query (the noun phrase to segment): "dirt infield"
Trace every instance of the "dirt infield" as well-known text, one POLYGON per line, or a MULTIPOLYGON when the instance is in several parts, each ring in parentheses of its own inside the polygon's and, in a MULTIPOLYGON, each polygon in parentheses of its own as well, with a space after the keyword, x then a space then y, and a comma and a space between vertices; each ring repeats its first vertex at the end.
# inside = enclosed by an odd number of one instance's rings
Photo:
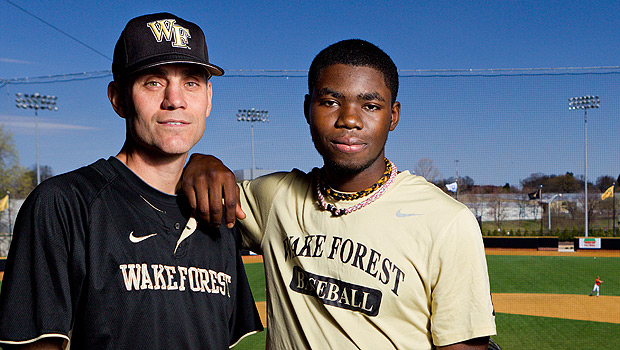
POLYGON ((615 323, 620 325, 620 297, 614 296, 609 296, 591 297, 587 295, 533 294, 509 293, 493 293, 492 297, 496 312, 501 313, 558 318, 589 321, 615 323))

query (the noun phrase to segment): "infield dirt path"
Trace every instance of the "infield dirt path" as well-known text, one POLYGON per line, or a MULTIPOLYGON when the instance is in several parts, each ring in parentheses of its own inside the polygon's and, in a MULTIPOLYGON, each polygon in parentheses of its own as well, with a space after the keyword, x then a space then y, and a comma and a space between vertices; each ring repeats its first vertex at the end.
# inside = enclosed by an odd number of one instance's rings
POLYGON ((493 302, 496 312, 501 313, 560 318, 587 321, 604 322, 620 324, 620 297, 614 296, 602 296, 598 297, 585 295, 539 294, 503 293, 493 293, 493 302))

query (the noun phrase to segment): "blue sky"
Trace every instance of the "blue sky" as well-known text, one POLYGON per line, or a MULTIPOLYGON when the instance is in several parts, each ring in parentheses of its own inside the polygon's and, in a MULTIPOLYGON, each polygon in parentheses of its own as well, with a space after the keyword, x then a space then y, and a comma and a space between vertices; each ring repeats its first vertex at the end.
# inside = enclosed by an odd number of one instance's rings
MULTIPOLYGON (((616 1, 585 2, 581 1, 389 1, 246 2, 242 1, 40 1, 0 0, 0 31, 0 78, 10 79, 110 70, 113 47, 125 23, 133 17, 147 13, 168 11, 199 24, 206 33, 211 60, 233 75, 241 70, 288 70, 292 76, 303 74, 316 54, 326 46, 342 39, 361 38, 375 43, 390 55, 401 71, 423 70, 585 67, 617 67, 620 62, 620 7, 616 1), (10 3, 14 3, 49 23, 45 24, 10 3), (56 30, 51 25, 94 49, 90 49, 56 30)), ((617 177, 620 167, 618 152, 618 102, 609 99, 620 95, 614 88, 614 80, 598 82, 590 88, 579 80, 562 81, 563 91, 544 97, 558 102, 539 108, 525 109, 526 114, 546 113, 545 121, 528 130, 529 120, 518 121, 524 108, 511 107, 509 98, 493 103, 494 97, 467 96, 468 84, 489 84, 483 79, 461 79, 456 82, 460 89, 448 95, 453 100, 478 98, 486 116, 478 119, 476 110, 465 113, 458 119, 442 119, 432 113, 459 114, 438 100, 433 100, 433 89, 446 91, 454 81, 440 78, 423 91, 431 103, 427 105, 403 104, 403 113, 416 121, 391 138, 387 150, 402 168, 411 169, 420 157, 432 158, 445 177, 454 176, 455 160, 459 158, 459 175, 472 177, 477 183, 502 185, 507 182, 517 186, 520 180, 534 172, 583 174, 583 120, 577 112, 567 112, 566 98, 590 93, 602 86, 609 91, 589 120, 590 159, 589 180, 605 173, 617 177), (460 135, 450 128, 472 124, 485 135, 472 137, 475 131, 467 131, 460 135), (493 138, 499 134, 522 141, 512 143, 493 138), (409 144, 412 152, 400 154, 409 144), (527 135, 532 133, 541 135, 530 140, 527 135)), ((13 134, 23 165, 29 166, 35 163, 33 112, 14 108, 15 92, 37 92, 58 95, 60 111, 39 114, 41 162, 60 173, 118 152, 124 138, 124 125, 109 106, 105 90, 110 77, 68 83, 9 85, 0 86, 0 122, 13 134)), ((257 167, 286 171, 294 166, 305 170, 321 164, 311 145, 301 113, 304 79, 297 77, 289 91, 280 92, 283 101, 270 101, 271 124, 256 126, 257 167), (284 144, 278 143, 279 137, 288 141, 284 144), (290 153, 288 157, 280 156, 282 151, 290 153), (298 119, 285 119, 289 114, 298 119)), ((217 100, 205 138, 195 150, 219 155, 233 168, 249 167, 249 126, 230 122, 234 111, 245 106, 259 106, 261 100, 276 99, 265 95, 258 83, 241 96, 229 97, 237 88, 231 77, 212 82, 222 98, 217 100), (237 136, 237 143, 222 135, 221 127, 237 136)), ((523 82, 517 95, 529 100, 528 91, 538 91, 542 87, 535 80, 523 82)), ((511 95, 510 85, 501 91, 501 78, 494 78, 489 89, 511 95)), ((405 92, 419 87, 414 83, 400 81, 405 92)))

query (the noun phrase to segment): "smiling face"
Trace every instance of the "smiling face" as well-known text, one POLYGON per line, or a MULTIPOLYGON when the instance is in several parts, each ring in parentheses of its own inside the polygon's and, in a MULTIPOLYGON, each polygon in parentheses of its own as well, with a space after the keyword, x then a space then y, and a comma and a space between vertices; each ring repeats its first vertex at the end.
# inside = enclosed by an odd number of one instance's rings
POLYGON ((306 97, 306 117, 309 124, 314 145, 323 158, 328 174, 348 177, 362 175, 373 182, 378 180, 385 170, 384 155, 384 148, 389 132, 395 129, 399 119, 400 111, 400 102, 392 102, 391 92, 386 85, 382 73, 371 67, 335 64, 322 69, 310 95, 306 97))
POLYGON ((127 142, 131 143, 131 152, 135 152, 151 157, 186 156, 189 151, 200 139, 204 133, 206 119, 210 112, 212 95, 211 84, 208 80, 204 70, 194 65, 185 65, 169 64, 159 66, 146 70, 138 75, 131 86, 130 93, 133 108, 121 108, 121 95, 118 88, 116 93, 112 92, 111 101, 118 114, 127 120, 127 142))

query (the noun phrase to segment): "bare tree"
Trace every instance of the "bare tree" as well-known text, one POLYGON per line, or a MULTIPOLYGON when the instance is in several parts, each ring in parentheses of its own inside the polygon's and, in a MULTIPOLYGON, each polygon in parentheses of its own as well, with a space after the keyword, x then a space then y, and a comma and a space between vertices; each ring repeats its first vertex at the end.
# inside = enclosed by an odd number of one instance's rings
POLYGON ((516 201, 519 209, 519 213, 518 218, 519 225, 521 225, 522 221, 528 217, 528 212, 527 214, 528 209, 530 206, 529 200, 526 195, 524 195, 516 201))
POLYGON ((502 198, 501 194, 495 194, 491 199, 488 204, 490 205, 490 210, 493 217, 495 223, 500 230, 502 223, 506 216, 507 201, 503 198, 502 198))
POLYGON ((434 164, 432 159, 426 158, 421 158, 418 162, 414 168, 415 174, 424 177, 427 181, 431 182, 435 182, 435 180, 441 177, 441 173, 434 164))
POLYGON ((477 194, 469 193, 471 194, 466 194, 459 198, 461 202, 467 206, 472 212, 476 217, 482 217, 484 208, 484 201, 479 198, 477 194))

